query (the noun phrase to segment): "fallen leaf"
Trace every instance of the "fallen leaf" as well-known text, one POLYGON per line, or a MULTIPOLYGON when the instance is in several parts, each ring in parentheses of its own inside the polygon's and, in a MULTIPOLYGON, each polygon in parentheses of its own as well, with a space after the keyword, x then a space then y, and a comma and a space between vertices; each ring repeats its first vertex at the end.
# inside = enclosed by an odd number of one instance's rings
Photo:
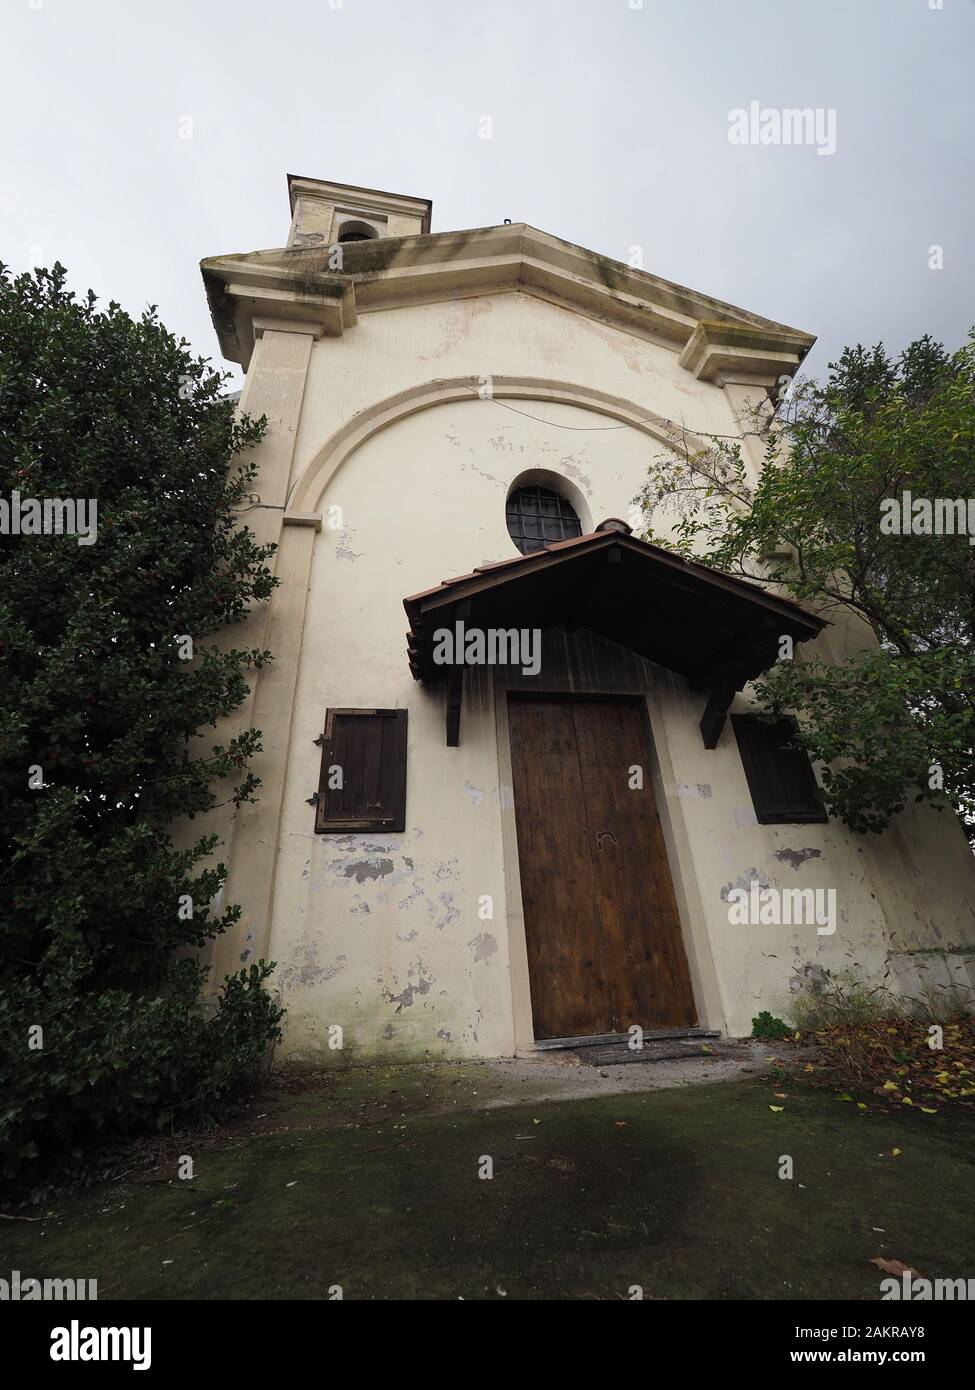
POLYGON ((772 1112, 779 1113, 783 1112, 784 1108, 781 1106, 769 1105, 769 1108, 772 1112))
POLYGON ((901 1155, 902 1151, 899 1147, 894 1147, 891 1151, 891 1156, 896 1157, 901 1155))
POLYGON ((894 1275, 901 1275, 905 1273, 920 1277, 919 1272, 915 1269, 898 1260, 889 1260, 878 1257, 869 1261, 885 1272, 894 1275))

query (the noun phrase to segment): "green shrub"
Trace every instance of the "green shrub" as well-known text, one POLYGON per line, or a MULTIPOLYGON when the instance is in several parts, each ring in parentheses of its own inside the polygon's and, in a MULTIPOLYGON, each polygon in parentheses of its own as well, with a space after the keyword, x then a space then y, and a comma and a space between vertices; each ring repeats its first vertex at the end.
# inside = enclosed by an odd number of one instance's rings
POLYGON ((242 520, 256 467, 245 455, 262 437, 266 422, 237 416, 223 379, 161 325, 151 307, 136 321, 111 302, 103 310, 92 293, 77 299, 57 266, 14 277, 0 264, 0 495, 12 510, 14 493, 39 509, 44 499, 82 499, 88 516, 78 535, 55 530, 0 535, 0 1109, 0 1159, 7 1174, 28 1182, 105 1144, 215 1111, 252 1086, 276 1033, 280 1011, 263 986, 270 968, 263 963, 224 981, 220 995, 204 1004, 198 953, 242 916, 239 904, 219 902, 228 871, 214 857, 218 837, 203 833, 189 846, 170 832, 222 804, 250 801, 260 783, 248 769, 261 731, 238 726, 251 672, 272 658, 265 650, 237 650, 225 637, 273 591, 272 546, 261 544, 242 520), (215 743, 222 726, 235 732, 215 743))
POLYGON ((174 963, 165 995, 144 998, 122 990, 78 994, 70 981, 47 979, 42 986, 26 982, 17 994, 0 992, 0 1169, 5 1177, 29 1183, 33 1169, 43 1176, 66 1160, 83 1158, 104 1143, 193 1122, 217 1114, 251 1091, 259 1080, 282 1013, 263 986, 271 968, 263 962, 227 979, 209 1019, 199 1005, 200 972, 194 961, 184 960, 174 963))
POLYGON ((779 1018, 775 1017, 768 1011, 763 1011, 752 1020, 752 1037, 774 1040, 790 1036, 793 1030, 779 1018))

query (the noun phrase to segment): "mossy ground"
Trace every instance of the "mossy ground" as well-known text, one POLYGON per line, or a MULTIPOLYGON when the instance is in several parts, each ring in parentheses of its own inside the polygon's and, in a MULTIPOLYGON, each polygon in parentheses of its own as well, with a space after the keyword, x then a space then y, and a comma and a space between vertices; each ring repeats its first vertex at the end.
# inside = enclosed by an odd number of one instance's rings
POLYGON ((323 1298, 337 1284, 346 1298, 560 1298, 625 1299, 633 1283, 650 1299, 878 1299, 881 1272, 868 1261, 877 1256, 900 1259, 929 1277, 969 1277, 975 1245, 970 1128, 966 1117, 866 1114, 824 1092, 792 1091, 778 1100, 768 1079, 554 1102, 533 1100, 531 1084, 514 1088, 489 1066, 355 1068, 276 1084, 238 1123, 210 1138, 182 1140, 158 1169, 60 1193, 41 1211, 43 1222, 0 1222, 1 1265, 35 1277, 97 1277, 99 1298, 323 1298), (193 1181, 175 1177, 180 1152, 194 1158, 193 1181), (793 1180, 779 1178, 780 1156, 793 1159, 793 1180), (493 1159, 493 1179, 478 1178, 482 1155, 493 1159))

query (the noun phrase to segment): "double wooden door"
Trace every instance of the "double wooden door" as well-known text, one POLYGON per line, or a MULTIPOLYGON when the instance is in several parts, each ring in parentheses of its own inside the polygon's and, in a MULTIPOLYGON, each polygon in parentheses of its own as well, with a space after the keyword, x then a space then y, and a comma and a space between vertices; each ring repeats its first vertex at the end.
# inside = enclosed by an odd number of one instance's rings
POLYGON ((625 1032, 635 1023, 645 1029, 694 1025, 696 1013, 671 876, 651 781, 648 735, 642 706, 634 700, 510 699, 509 715, 514 797, 535 1036, 539 1039, 625 1032))

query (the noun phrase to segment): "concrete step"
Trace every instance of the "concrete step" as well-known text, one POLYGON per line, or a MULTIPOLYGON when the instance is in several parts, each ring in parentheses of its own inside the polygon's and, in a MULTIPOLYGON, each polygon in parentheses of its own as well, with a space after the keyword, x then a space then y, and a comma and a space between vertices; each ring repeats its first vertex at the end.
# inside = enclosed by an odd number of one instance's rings
POLYGON ((656 1062, 683 1059, 699 1059, 703 1057, 717 1057, 730 1054, 733 1050, 704 1037, 679 1040, 662 1040, 646 1042, 642 1049, 631 1049, 624 1043, 617 1043, 607 1046, 580 1048, 576 1054, 583 1063, 590 1066, 600 1066, 656 1062))
MULTIPOLYGON (((544 1039, 535 1041, 534 1047, 535 1051, 556 1050, 571 1050, 629 1043, 629 1033, 610 1034, 544 1039)), ((691 1039, 716 1039, 720 1037, 719 1032, 699 1027, 648 1030, 644 1031, 644 1041, 661 1041, 691 1039)))

